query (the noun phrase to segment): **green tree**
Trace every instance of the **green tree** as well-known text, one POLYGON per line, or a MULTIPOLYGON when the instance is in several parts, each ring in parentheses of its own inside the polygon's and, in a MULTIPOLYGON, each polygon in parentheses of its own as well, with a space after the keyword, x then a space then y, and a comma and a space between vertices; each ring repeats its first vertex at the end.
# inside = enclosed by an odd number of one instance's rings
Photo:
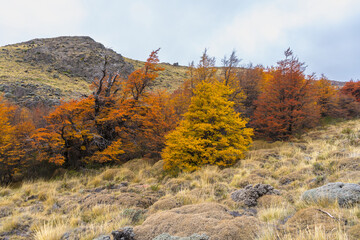
POLYGON ((239 114, 234 111, 233 106, 234 103, 228 100, 228 97, 232 92, 229 87, 220 82, 215 81, 211 83, 203 81, 195 89, 188 112, 184 116, 184 118, 176 129, 167 136, 167 141, 162 156, 164 160, 164 169, 174 173, 182 170, 189 171, 194 171, 204 165, 210 164, 211 165, 226 166, 233 165, 238 160, 244 157, 244 153, 252 142, 253 129, 246 127, 247 121, 241 118, 239 114))

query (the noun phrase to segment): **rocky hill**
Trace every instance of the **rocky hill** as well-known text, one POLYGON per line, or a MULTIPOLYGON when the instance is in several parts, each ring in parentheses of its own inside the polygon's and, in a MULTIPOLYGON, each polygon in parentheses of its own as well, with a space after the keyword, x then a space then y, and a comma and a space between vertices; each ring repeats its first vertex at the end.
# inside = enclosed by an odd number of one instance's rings
POLYGON ((110 49, 106 48, 89 37, 56 37, 58 38, 36 39, 29 41, 5 46, 0 48, 0 92, 4 93, 5 97, 26 106, 35 105, 40 102, 50 105, 56 104, 62 99, 66 100, 78 97, 82 94, 89 94, 89 83, 100 74, 104 63, 104 57, 107 56, 109 64, 108 71, 120 71, 125 77, 133 71, 133 66, 125 61, 121 55, 110 49))
MULTIPOLYGON (((59 103, 61 99, 67 100, 81 96, 81 95, 90 93, 89 84, 94 78, 99 76, 103 68, 105 55, 109 64, 107 68, 109 72, 120 72, 125 78, 134 70, 143 66, 143 62, 121 57, 121 55, 88 37, 55 37, 57 38, 36 39, 25 42, 0 47, 0 93, 3 93, 5 97, 24 106, 31 106, 41 103, 48 105, 55 105, 59 103)), ((187 68, 182 66, 175 66, 164 62, 162 65, 165 69, 154 83, 152 89, 167 89, 171 91, 175 90, 183 81, 186 74, 187 68)))

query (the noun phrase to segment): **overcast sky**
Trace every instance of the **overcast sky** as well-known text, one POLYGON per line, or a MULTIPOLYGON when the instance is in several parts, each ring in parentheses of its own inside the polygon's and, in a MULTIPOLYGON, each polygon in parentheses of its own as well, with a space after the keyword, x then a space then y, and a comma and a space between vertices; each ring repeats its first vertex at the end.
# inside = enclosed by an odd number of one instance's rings
POLYGON ((315 72, 319 75, 324 74, 331 79, 343 81, 360 79, 360 0, 225 0, 219 1, 209 0, 5 0, 0 0, 0 45, 11 44, 37 38, 64 36, 88 36, 123 55, 138 60, 145 60, 151 51, 160 47, 160 61, 172 63, 178 62, 182 65, 186 65, 193 60, 197 62, 204 49, 208 48, 209 55, 215 56, 219 65, 221 59, 235 49, 243 64, 252 63, 267 66, 276 65, 277 61, 282 59, 284 50, 291 47, 300 60, 308 65, 307 73, 315 72))

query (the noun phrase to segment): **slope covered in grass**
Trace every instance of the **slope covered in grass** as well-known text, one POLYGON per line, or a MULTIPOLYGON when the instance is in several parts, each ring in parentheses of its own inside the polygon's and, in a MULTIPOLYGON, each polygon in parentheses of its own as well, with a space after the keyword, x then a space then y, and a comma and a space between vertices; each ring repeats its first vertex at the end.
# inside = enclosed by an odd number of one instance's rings
POLYGON ((165 175, 162 169, 162 161, 154 162, 144 159, 135 159, 119 167, 100 170, 84 170, 80 172, 59 171, 51 181, 38 180, 13 187, 1 187, 0 192, 0 236, 15 239, 58 239, 65 234, 71 239, 91 239, 102 234, 107 234, 124 226, 133 226, 139 240, 158 234, 145 229, 156 229, 161 232, 165 227, 170 234, 176 233, 176 229, 164 223, 165 216, 175 217, 179 214, 192 214, 185 217, 189 221, 200 217, 201 221, 218 221, 215 219, 227 219, 229 225, 224 229, 219 230, 229 235, 237 231, 234 226, 242 227, 248 223, 254 225, 250 235, 243 236, 252 239, 358 239, 360 226, 360 207, 357 205, 341 209, 336 203, 322 202, 317 204, 304 202, 299 198, 305 190, 321 186, 329 182, 360 183, 359 161, 360 149, 360 120, 353 120, 315 129, 299 138, 293 139, 289 142, 277 142, 271 143, 260 141, 255 142, 245 158, 232 167, 223 169, 213 166, 205 167, 193 173, 183 173, 174 178, 165 175), (256 183, 270 184, 281 192, 280 196, 266 195, 259 199, 256 207, 250 208, 231 200, 230 193, 247 185, 256 183), (240 226, 235 217, 227 215, 231 210, 243 215, 240 226), (191 211, 181 207, 191 205, 191 211), (217 204, 209 209, 208 203, 217 204), (208 216, 212 219, 204 218, 200 216, 208 216), (333 218, 323 212, 329 213, 333 218))
POLYGON ((121 55, 108 48, 88 37, 59 37, 55 38, 36 39, 21 43, 4 46, 0 48, 0 93, 3 92, 7 98, 23 105, 30 106, 40 102, 50 105, 58 103, 60 99, 68 100, 90 93, 89 85, 95 77, 99 77, 103 68, 105 56, 107 57, 109 71, 119 71, 122 75, 126 76, 133 71, 132 65, 125 62, 121 55))

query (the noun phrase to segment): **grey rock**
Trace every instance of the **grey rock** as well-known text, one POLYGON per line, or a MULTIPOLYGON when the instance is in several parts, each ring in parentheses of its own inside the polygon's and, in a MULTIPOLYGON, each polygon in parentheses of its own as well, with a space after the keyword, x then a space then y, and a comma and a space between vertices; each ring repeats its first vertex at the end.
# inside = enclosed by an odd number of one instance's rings
POLYGON ((111 237, 108 235, 102 235, 98 237, 93 239, 94 240, 111 240, 111 237))
POLYGON ((257 184, 253 186, 248 184, 245 188, 234 191, 231 195, 232 200, 236 202, 243 202, 246 206, 251 207, 256 206, 258 198, 259 198, 264 195, 272 195, 270 194, 276 195, 280 195, 280 192, 270 185, 266 184, 257 184))
POLYGON ((114 231, 111 233, 114 239, 115 240, 135 240, 135 235, 132 227, 125 227, 115 231, 114 231))
POLYGON ((69 76, 84 77, 88 82, 92 82, 95 77, 101 77, 105 55, 107 58, 108 64, 107 69, 109 72, 118 72, 126 78, 133 70, 133 66, 130 64, 125 62, 122 56, 109 48, 105 48, 103 44, 96 42, 92 38, 84 36, 77 36, 73 37, 65 36, 63 37, 41 39, 36 39, 26 42, 20 44, 28 45, 35 44, 35 46, 29 49, 26 53, 23 60, 30 63, 43 63, 48 65, 49 67, 69 76))
POLYGON ((192 234, 192 235, 188 237, 184 237, 172 236, 171 235, 167 233, 163 233, 163 234, 156 236, 158 237, 153 238, 153 240, 208 240, 209 238, 210 237, 205 234, 200 234, 202 235, 196 234, 192 234))
POLYGON ((5 93, 4 96, 6 98, 13 98, 14 97, 13 94, 9 93, 5 93))
POLYGON ((240 211, 228 211, 229 214, 234 217, 247 216, 256 216, 257 214, 257 210, 254 208, 244 208, 240 211))
POLYGON ((348 183, 336 182, 334 183, 329 183, 323 186, 313 189, 307 190, 302 194, 301 199, 307 202, 311 202, 328 201, 332 203, 337 201, 340 206, 344 207, 351 206, 355 204, 360 203, 360 184, 348 183))

